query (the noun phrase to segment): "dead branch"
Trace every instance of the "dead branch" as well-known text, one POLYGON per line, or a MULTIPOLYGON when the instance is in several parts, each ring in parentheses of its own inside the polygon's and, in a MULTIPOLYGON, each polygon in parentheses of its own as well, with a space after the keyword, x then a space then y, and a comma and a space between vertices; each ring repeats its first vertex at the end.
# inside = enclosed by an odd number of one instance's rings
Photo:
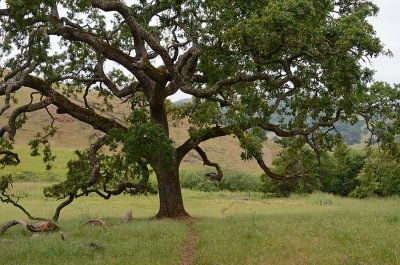
POLYGON ((108 227, 104 221, 100 219, 92 219, 85 221, 81 226, 89 225, 93 226, 97 226, 105 228, 109 228, 108 227))
POLYGON ((4 226, 0 228, 0 236, 1 236, 10 228, 20 223, 16 220, 11 220, 13 221, 10 221, 4 225, 2 225, 4 226))
POLYGON ((22 220, 13 220, 8 222, 0 228, 0 236, 1 236, 9 229, 14 226, 19 224, 20 225, 24 227, 29 231, 36 233, 41 232, 52 232, 60 230, 59 226, 54 223, 50 221, 40 222, 32 225, 22 220))
POLYGON ((8 203, 13 205, 19 209, 31 220, 41 221, 46 222, 52 222, 52 221, 46 218, 36 217, 31 215, 22 205, 18 203, 18 198, 15 200, 11 197, 12 196, 4 191, 3 190, 0 194, 0 201, 4 203, 8 203))
POLYGON ((124 217, 121 221, 120 223, 122 224, 130 222, 133 220, 132 211, 133 210, 131 210, 127 212, 124 217))

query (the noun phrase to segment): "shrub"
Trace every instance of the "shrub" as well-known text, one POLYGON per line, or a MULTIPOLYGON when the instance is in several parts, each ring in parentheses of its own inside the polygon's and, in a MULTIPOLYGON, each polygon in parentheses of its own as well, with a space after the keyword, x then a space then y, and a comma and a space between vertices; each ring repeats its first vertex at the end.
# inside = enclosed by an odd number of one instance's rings
POLYGON ((366 158, 364 154, 358 151, 350 150, 344 145, 340 145, 335 148, 333 155, 329 155, 325 161, 326 167, 325 166, 326 172, 321 180, 322 182, 322 191, 335 194, 335 195, 348 196, 360 183, 357 177, 364 165, 366 158))
POLYGON ((272 194, 279 197, 286 197, 293 193, 302 194, 316 191, 320 191, 332 193, 336 195, 347 196, 360 184, 357 176, 364 164, 365 156, 359 152, 350 150, 344 143, 338 143, 335 148, 333 153, 321 153, 318 162, 318 158, 314 151, 309 148, 302 146, 289 147, 284 150, 281 155, 273 161, 274 171, 281 174, 294 174, 297 172, 305 173, 304 177, 286 180, 274 180, 262 175, 261 179, 263 183, 262 190, 265 194, 272 194))
POLYGON ((351 194, 351 196, 359 198, 374 196, 385 196, 400 195, 400 155, 391 153, 390 151, 380 150, 374 150, 370 152, 365 164, 357 178, 360 183, 351 194))
POLYGON ((208 192, 213 191, 225 190, 232 191, 259 191, 261 186, 261 181, 254 175, 248 173, 240 172, 228 171, 224 172, 224 176, 220 182, 209 179, 205 173, 209 171, 201 170, 185 170, 180 173, 181 179, 181 184, 182 188, 184 188, 208 192))
POLYGON ((254 175, 248 173, 242 172, 227 171, 219 184, 219 188, 222 190, 237 191, 259 191, 261 186, 261 181, 254 175))
POLYGON ((307 173, 307 176, 285 180, 279 180, 271 179, 264 174, 260 177, 263 184, 261 191, 265 194, 272 194, 278 197, 287 197, 292 193, 304 194, 305 193, 310 193, 316 190, 320 190, 321 186, 319 175, 319 171, 318 161, 315 153, 311 149, 303 147, 299 148, 295 148, 289 147, 282 152, 280 156, 273 160, 274 171, 280 174, 287 175, 285 174, 307 173))
POLYGON ((218 191, 219 189, 216 182, 206 177, 204 171, 197 170, 193 171, 185 171, 187 170, 180 172, 180 179, 181 187, 184 188, 194 190, 203 191, 205 192, 218 191))

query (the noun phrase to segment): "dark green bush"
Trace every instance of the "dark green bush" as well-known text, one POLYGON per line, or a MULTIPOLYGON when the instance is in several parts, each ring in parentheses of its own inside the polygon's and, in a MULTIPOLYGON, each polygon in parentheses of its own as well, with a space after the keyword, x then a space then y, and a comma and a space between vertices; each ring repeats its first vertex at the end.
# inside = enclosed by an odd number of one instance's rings
POLYGON ((348 146, 343 143, 340 143, 336 145, 333 153, 331 153, 326 157, 324 161, 326 165, 324 174, 322 174, 322 191, 335 194, 335 195, 348 196, 360 183, 357 177, 364 165, 366 158, 365 153, 358 151, 349 149, 348 146))
POLYGON ((257 176, 247 173, 242 172, 226 171, 228 172, 224 172, 224 176, 219 184, 219 188, 222 190, 237 191, 259 191, 261 186, 261 182, 257 176))
POLYGON ((217 183, 206 177, 204 172, 198 170, 196 171, 185 171, 187 170, 180 172, 180 181, 182 188, 186 188, 187 189, 203 191, 205 192, 218 191, 217 183))
POLYGON ((373 196, 387 196, 400 195, 400 155, 391 152, 387 150, 374 150, 369 153, 365 164, 357 178, 360 184, 356 188, 351 194, 351 196, 361 198, 373 196))
POLYGON ((211 179, 206 176, 207 170, 183 170, 180 174, 180 179, 182 188, 203 191, 207 192, 223 190, 234 191, 259 191, 261 186, 261 182, 256 176, 247 173, 241 172, 228 171, 224 172, 224 176, 220 182, 211 179))
POLYGON ((273 164, 274 168, 273 171, 279 174, 286 175, 307 174, 307 176, 293 179, 283 180, 277 180, 269 178, 264 174, 260 177, 263 184, 261 190, 265 194, 271 194, 277 197, 286 197, 293 193, 303 194, 312 192, 316 190, 320 190, 321 186, 319 175, 320 171, 316 154, 311 149, 303 147, 301 148, 295 148, 289 147, 282 152, 280 156, 274 159, 273 164))
POLYGON ((282 174, 288 174, 305 173, 305 176, 294 179, 286 180, 275 180, 268 178, 264 175, 260 177, 263 183, 262 190, 265 194, 272 194, 279 197, 286 197, 293 193, 301 194, 308 193, 315 191, 321 191, 343 196, 348 196, 360 183, 357 177, 363 167, 365 160, 365 156, 360 152, 349 149, 344 143, 338 143, 335 147, 333 153, 321 153, 319 160, 314 151, 309 148, 302 146, 289 147, 282 152, 281 156, 276 158, 273 163, 275 172, 282 174))

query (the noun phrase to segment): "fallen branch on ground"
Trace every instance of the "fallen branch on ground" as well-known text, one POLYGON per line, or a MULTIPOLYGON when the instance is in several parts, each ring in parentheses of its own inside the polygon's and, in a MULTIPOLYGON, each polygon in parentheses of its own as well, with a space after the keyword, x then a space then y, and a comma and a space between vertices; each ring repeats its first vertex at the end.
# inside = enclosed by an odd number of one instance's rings
POLYGON ((83 226, 87 225, 98 226, 108 228, 106 224, 103 220, 99 219, 92 219, 88 220, 81 225, 83 226))
POLYGON ((35 233, 40 232, 52 232, 56 231, 60 229, 59 226, 52 222, 46 221, 37 223, 37 224, 32 225, 22 220, 14 220, 10 221, 0 228, 0 236, 1 236, 9 229, 14 226, 19 224, 26 228, 28 230, 35 233))

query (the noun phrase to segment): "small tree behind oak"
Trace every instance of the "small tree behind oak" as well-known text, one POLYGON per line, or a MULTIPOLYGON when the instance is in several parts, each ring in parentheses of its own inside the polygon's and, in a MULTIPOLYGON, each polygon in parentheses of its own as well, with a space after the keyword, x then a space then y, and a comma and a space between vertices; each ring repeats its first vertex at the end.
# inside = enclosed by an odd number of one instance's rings
MULTIPOLYGON (((103 135, 85 151, 77 152, 77 159, 70 162, 67 180, 45 190, 45 195, 66 200, 60 205, 59 210, 80 196, 95 193, 106 199, 124 192, 136 194, 149 191, 148 179, 150 167, 157 176, 160 205, 158 217, 186 216, 179 181, 179 167, 183 158, 192 150, 196 151, 208 166, 215 167, 216 173, 210 177, 221 179, 223 173, 219 165, 210 161, 200 145, 207 140, 228 135, 237 136, 243 149, 242 159, 255 159, 267 176, 277 179, 295 178, 308 172, 292 172, 287 175, 275 174, 262 160, 260 129, 282 138, 292 138, 291 142, 298 146, 308 145, 318 153, 330 147, 338 138, 334 128, 337 121, 353 123, 362 118, 377 138, 388 142, 396 132, 395 128, 388 133, 387 127, 395 125, 398 117, 399 90, 384 83, 373 83, 373 72, 361 63, 386 52, 366 18, 376 15, 378 8, 367 0, 338 1, 330 0, 256 0, 252 1, 230 0, 211 1, 207 0, 125 1, 105 0, 6 0, 0 12, 0 26, 2 68, 6 70, 0 84, 0 94, 3 100, 0 115, 4 115, 9 108, 8 122, 0 127, 2 163, 17 163, 18 157, 12 150, 14 136, 26 120, 26 113, 56 106, 57 114, 67 114, 101 131, 103 135), (171 118, 188 121, 190 137, 179 147, 168 138, 171 118), (127 121, 117 121, 104 114, 103 109, 112 110, 108 100, 112 97, 119 99, 121 104, 130 105, 131 113, 127 121), (34 92, 29 103, 13 109, 11 99, 23 86, 32 88, 34 92), (191 102, 178 107, 166 104, 166 98, 180 91, 192 96, 191 102), (96 90, 103 101, 95 106, 88 103, 86 96, 96 90), (74 97, 81 97, 83 104, 78 104, 74 97), (106 147, 113 152, 102 152, 106 147)), ((31 143, 34 152, 44 147, 47 162, 54 160, 49 147, 49 137, 55 133, 51 123, 43 133, 39 133, 31 143)), ((55 212, 54 220, 58 219, 59 211, 55 212)))

